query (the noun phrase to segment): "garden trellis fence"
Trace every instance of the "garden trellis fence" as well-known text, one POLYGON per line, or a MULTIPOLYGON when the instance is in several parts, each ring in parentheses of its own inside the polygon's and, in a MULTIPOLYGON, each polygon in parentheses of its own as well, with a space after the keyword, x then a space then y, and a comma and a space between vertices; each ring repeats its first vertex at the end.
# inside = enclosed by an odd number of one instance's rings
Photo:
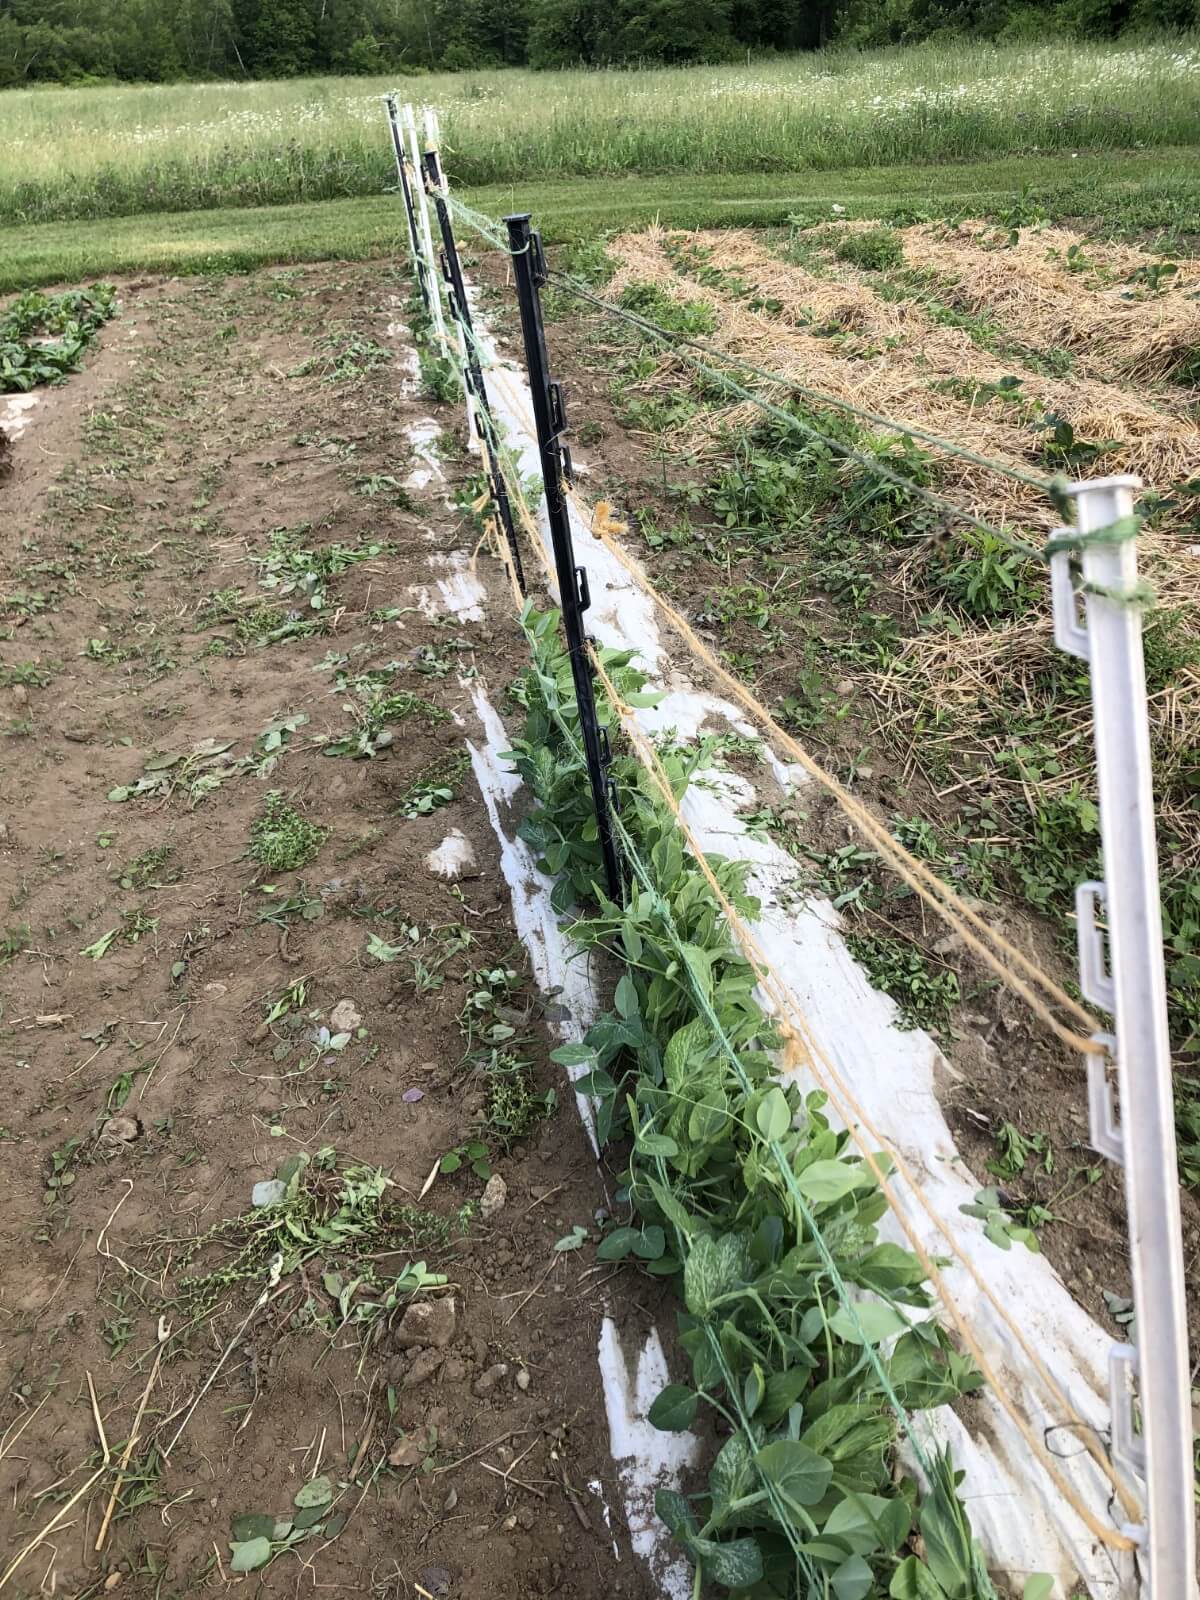
MULTIPOLYGON (((1111 1452, 1081 1418, 1074 1425, 1111 1485, 1116 1526, 1077 1506, 1091 1530, 1110 1550, 1136 1553, 1136 1574, 1153 1600, 1185 1600, 1195 1589, 1193 1451, 1185 1292, 1142 629, 1146 592, 1138 581, 1133 477, 1067 483, 1014 469, 891 418, 860 412, 875 425, 1016 477, 1044 492, 1068 523, 1043 546, 1023 540, 904 478, 896 480, 950 518, 983 530, 1024 555, 1048 560, 1056 643, 1089 663, 1105 881, 1080 885, 1077 899, 1080 988, 1086 1002, 1114 1017, 1111 1032, 1005 940, 845 791, 706 648, 683 617, 655 590, 601 520, 593 529, 709 673, 746 708, 781 754, 799 763, 830 792, 865 839, 1051 1029, 1085 1057, 1090 1141, 1098 1152, 1124 1168, 1138 1346, 1115 1344, 1110 1358, 1111 1452)), ((448 352, 425 197, 435 199, 446 255, 457 263, 451 214, 510 257, 516 284, 546 501, 546 517, 583 742, 564 730, 587 767, 609 896, 617 900, 625 890, 617 845, 630 871, 629 885, 654 892, 653 874, 624 827, 609 770, 608 731, 596 717, 593 673, 599 673, 609 707, 652 779, 656 757, 587 638, 584 618, 589 598, 586 571, 575 561, 566 507, 573 490, 562 395, 550 377, 538 292, 547 279, 604 315, 634 326, 716 383, 846 458, 857 459, 853 447, 766 400, 749 385, 756 379, 839 410, 856 408, 658 326, 561 273, 547 273, 540 238, 524 215, 507 218, 507 232, 450 195, 430 125, 424 164, 417 152, 412 109, 402 115, 411 142, 407 169, 393 104, 388 106, 417 285, 431 290, 430 318, 440 351, 448 352)), ((490 358, 471 321, 461 274, 450 273, 444 290, 461 341, 457 357, 464 393, 476 412, 498 528, 517 554, 514 508, 531 550, 551 574, 543 537, 495 424, 487 392, 490 358)), ((787 1018, 794 1003, 714 879, 714 888, 777 1015, 787 1018)), ((848 1124, 869 1121, 832 1064, 819 1060, 801 1022, 797 1031, 808 1067, 828 1069, 831 1102, 848 1124)), ((704 871, 704 856, 675 805, 679 825, 704 871)), ((781 1149, 771 1154, 786 1183, 791 1170, 781 1149)), ((963 1342, 977 1350, 969 1328, 957 1322, 963 1342)), ((889 469, 871 460, 870 468, 886 481, 889 469)), ((1051 1476, 1065 1495, 1072 1493, 1050 1465, 1051 1476)), ((1044 1442, 1029 1438, 1040 1459, 1044 1442)))

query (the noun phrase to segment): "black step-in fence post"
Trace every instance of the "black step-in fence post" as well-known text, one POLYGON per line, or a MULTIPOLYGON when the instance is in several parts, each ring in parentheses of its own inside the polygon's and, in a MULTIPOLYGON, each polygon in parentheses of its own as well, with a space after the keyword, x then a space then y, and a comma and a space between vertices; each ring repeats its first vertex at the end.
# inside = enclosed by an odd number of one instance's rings
POLYGON ((510 553, 515 578, 521 594, 526 595, 525 578, 500 453, 501 445, 497 434, 486 388, 449 208, 446 200, 438 150, 429 148, 424 155, 428 191, 434 200, 442 241, 442 262, 451 313, 459 326, 464 352, 465 378, 469 396, 473 400, 476 426, 482 444, 492 501, 510 553))
POLYGON ((404 150, 403 141, 398 122, 395 95, 386 95, 385 100, 397 171, 406 211, 411 246, 418 284, 428 314, 430 314, 430 287, 426 281, 425 265, 419 242, 414 202, 409 179, 409 163, 404 150))
POLYGON ((539 446, 545 499, 566 639, 609 894, 614 901, 623 899, 623 881, 611 826, 613 786, 606 769, 610 758, 608 731, 598 724, 583 616, 590 602, 585 569, 575 563, 565 485, 571 474, 570 450, 560 441, 566 425, 561 389, 550 377, 539 289, 548 279, 540 234, 531 229, 529 213, 506 217, 517 290, 529 382, 539 446))

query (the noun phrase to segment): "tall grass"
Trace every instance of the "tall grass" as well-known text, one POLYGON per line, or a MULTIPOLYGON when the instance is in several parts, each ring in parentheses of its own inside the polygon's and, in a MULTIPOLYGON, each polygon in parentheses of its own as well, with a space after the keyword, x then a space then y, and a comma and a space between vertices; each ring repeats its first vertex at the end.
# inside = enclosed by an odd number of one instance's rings
POLYGON ((393 179, 379 96, 387 87, 439 108, 453 175, 460 183, 483 184, 551 176, 786 171, 984 158, 999 155, 1184 145, 1200 142, 1200 40, 1195 35, 1135 46, 1055 45, 1032 48, 961 43, 872 53, 830 52, 730 67, 537 74, 517 70, 430 76, 398 81, 328 78, 262 83, 13 91, 0 94, 0 221, 21 223, 334 198, 377 192, 393 179))

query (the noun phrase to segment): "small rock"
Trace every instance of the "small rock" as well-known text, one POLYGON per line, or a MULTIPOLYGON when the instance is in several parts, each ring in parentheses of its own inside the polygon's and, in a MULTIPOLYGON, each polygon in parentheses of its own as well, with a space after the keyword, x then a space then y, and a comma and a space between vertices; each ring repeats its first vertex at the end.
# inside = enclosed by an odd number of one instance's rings
POLYGON ((443 1350, 423 1350, 416 1353, 402 1380, 402 1388, 416 1387, 427 1382, 435 1375, 445 1359, 443 1350))
POLYGON ((279 1203, 287 1197, 287 1184, 280 1179, 272 1178, 255 1184, 252 1189, 251 1200, 253 1206, 259 1208, 279 1203))
POLYGON ((521 1508, 517 1513, 517 1519, 520 1526, 527 1531, 532 1530, 536 1523, 536 1515, 530 1507, 526 1506, 521 1508))
POLYGON ((517 1371, 515 1381, 517 1386, 523 1393, 529 1390, 531 1380, 529 1372, 526 1369, 522 1368, 517 1371))
POLYGON ((844 677, 835 684, 835 690, 838 695, 843 696, 847 696, 853 693, 855 686, 853 680, 844 677))
POLYGON ((491 1367, 476 1380, 473 1386, 473 1393, 478 1397, 483 1397, 490 1393, 502 1379, 507 1376, 509 1369, 507 1363, 497 1363, 491 1367))
POLYGON ((104 1125, 101 1136, 102 1142, 119 1146, 133 1143, 140 1135, 140 1125, 132 1118, 124 1116, 115 1116, 108 1119, 104 1125))
POLYGON ((329 1027, 331 1033, 347 1032, 352 1033, 362 1025, 362 1017, 353 1001, 347 998, 339 1001, 334 1007, 330 1016, 329 1027))
POLYGON ((454 1383, 461 1382, 465 1379, 467 1370, 465 1363, 457 1357, 452 1357, 445 1362, 442 1371, 442 1377, 445 1382, 454 1383))
POLYGON ((449 1593, 452 1581, 449 1570, 440 1566, 435 1566, 423 1570, 420 1574, 420 1583, 425 1590, 437 1600, 449 1593))
POLYGON ((388 1453, 388 1464, 394 1468, 409 1468, 419 1466, 423 1460, 424 1452, 419 1442, 413 1438, 401 1438, 394 1443, 388 1453))
POLYGON ((413 1301, 407 1308, 395 1334, 395 1344, 402 1349, 430 1347, 441 1350, 451 1343, 455 1335, 457 1315, 454 1296, 443 1296, 438 1298, 413 1301))
POLYGON ((486 1222, 496 1215, 504 1208, 507 1197, 507 1186, 504 1179, 497 1173, 488 1178, 480 1203, 480 1218, 486 1222))
POLYGON ((866 763, 857 767, 857 776, 861 779, 870 780, 874 775, 874 768, 866 763))
POLYGON ((203 985, 203 993, 210 994, 216 996, 224 995, 227 991, 227 985, 220 982, 210 982, 203 985))
POLYGON ((18 684, 12 688, 11 695, 14 704, 22 707, 28 704, 29 699, 28 690, 22 685, 18 684))
POLYGON ((267 1470, 264 1464, 260 1462, 256 1462, 251 1465, 252 1477, 257 1481, 262 1481, 267 1475, 267 1470))
POLYGON ((505 1518, 502 1524, 502 1528, 506 1531, 511 1531, 517 1527, 517 1518, 515 1514, 511 1514, 505 1518))

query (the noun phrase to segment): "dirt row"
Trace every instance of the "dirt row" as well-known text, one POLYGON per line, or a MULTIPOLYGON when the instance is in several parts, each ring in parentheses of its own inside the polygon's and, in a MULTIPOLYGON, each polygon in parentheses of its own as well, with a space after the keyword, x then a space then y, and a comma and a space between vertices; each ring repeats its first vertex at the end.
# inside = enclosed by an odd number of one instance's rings
MULTIPOLYGON (((436 577, 462 569, 478 535, 449 500, 471 473, 456 412, 411 393, 397 284, 383 265, 328 265, 235 278, 129 283, 87 369, 29 411, 0 494, 0 701, 6 738, 0 788, 0 1049, 4 1058, 0 1449, 0 1566, 34 1543, 12 1580, 14 1594, 181 1596, 229 1587, 236 1546, 264 1536, 291 1545, 249 1579, 257 1592, 494 1597, 650 1593, 625 1532, 595 1353, 613 1275, 586 1247, 555 1249, 612 1202, 545 1039, 545 1005, 529 984, 492 833, 465 758, 477 678, 497 704, 525 659, 500 575, 493 606, 448 613, 436 577), (414 1262, 446 1279, 415 1323, 388 1289, 414 1262), (444 483, 411 454, 412 429, 454 459, 444 483), (110 1529, 95 1551, 118 1460, 137 1428, 110 1529), (286 1200, 286 1238, 264 1227, 255 1191, 286 1200), (520 1064, 501 1082, 479 1065, 498 1044, 520 1064), (396 727, 371 720, 380 696, 406 697, 396 727), (300 1265, 280 1275, 280 1261, 301 1237, 300 1265)), ((660 1312, 655 1290, 626 1308, 631 1339, 660 1312)))

